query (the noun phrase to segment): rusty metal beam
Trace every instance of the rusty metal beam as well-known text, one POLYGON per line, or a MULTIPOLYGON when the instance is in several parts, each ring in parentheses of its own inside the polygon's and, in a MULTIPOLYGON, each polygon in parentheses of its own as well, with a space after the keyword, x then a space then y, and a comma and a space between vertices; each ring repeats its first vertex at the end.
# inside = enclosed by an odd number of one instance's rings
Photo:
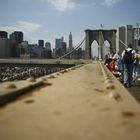
MULTIPOLYGON (((28 93, 27 97, 23 97, 5 107, 0 108, 0 136, 2 140, 13 140, 17 139, 24 140, 37 140, 39 139, 44 140, 48 139, 49 140, 97 140, 105 139, 103 140, 138 140, 140 137, 140 106, 136 101, 130 94, 114 76, 106 68, 102 63, 96 62, 92 62, 94 63, 86 64, 67 69, 47 76, 40 79, 44 85, 28 93)), ((32 81, 22 81, 22 84, 15 83, 15 85, 18 89, 22 85, 36 82, 29 79, 32 81)), ((6 88, 3 93, 9 91, 6 88)))

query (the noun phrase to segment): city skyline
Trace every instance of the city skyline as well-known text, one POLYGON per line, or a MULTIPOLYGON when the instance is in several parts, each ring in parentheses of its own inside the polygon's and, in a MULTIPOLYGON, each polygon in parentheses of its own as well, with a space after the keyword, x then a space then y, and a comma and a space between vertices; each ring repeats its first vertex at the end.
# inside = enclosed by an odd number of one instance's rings
POLYGON ((14 31, 22 31, 24 34, 24 40, 26 40, 30 43, 37 43, 38 40, 45 40, 45 42, 51 42, 53 48, 54 46, 56 38, 61 38, 61 36, 64 36, 64 41, 68 43, 69 33, 71 32, 73 36, 73 40, 74 44, 78 44, 83 38, 85 34, 84 31, 86 29, 99 29, 101 24, 103 25, 103 28, 116 28, 120 26, 127 25, 133 25, 140 21, 140 8, 139 10, 140 0, 131 1, 133 0, 11 0, 2 0, 0 6, 0 30, 8 31, 8 35, 14 31))

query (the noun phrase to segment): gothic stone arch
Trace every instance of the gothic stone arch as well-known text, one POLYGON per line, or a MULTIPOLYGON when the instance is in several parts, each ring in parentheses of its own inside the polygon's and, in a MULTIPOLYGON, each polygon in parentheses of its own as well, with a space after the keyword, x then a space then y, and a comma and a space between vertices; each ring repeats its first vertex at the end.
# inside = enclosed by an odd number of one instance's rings
POLYGON ((104 29, 100 30, 102 29, 98 30, 91 30, 87 29, 86 31, 85 29, 86 39, 86 44, 85 53, 85 57, 86 59, 90 59, 91 57, 91 45, 94 40, 96 40, 99 45, 99 59, 103 59, 103 44, 106 39, 109 43, 110 41, 110 53, 115 52, 116 50, 116 31, 115 29, 109 30, 102 30, 104 29))

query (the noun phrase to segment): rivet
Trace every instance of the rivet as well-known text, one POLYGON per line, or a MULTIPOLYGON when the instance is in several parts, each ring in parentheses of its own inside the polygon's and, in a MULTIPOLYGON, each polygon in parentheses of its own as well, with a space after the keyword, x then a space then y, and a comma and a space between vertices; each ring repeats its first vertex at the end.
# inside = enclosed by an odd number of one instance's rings
POLYGON ((113 84, 109 83, 106 85, 106 89, 115 89, 115 86, 113 84))
POLYGON ((107 76, 105 76, 104 79, 107 80, 110 78, 107 76))
POLYGON ((65 68, 64 72, 68 72, 67 68, 66 70, 65 68))
POLYGON ((104 83, 113 83, 113 81, 108 79, 104 81, 106 82, 104 83))
POLYGON ((63 70, 59 73, 64 73, 64 70, 63 70))
POLYGON ((30 82, 35 82, 36 81, 35 78, 31 77, 26 80, 30 82))
POLYGON ((77 68, 74 67, 72 68, 71 69, 71 70, 75 70, 77 68))
POLYGON ((54 75, 50 75, 49 78, 52 79, 56 77, 54 75))
POLYGON ((43 81, 47 81, 47 78, 44 77, 40 79, 43 81))
POLYGON ((10 84, 5 85, 5 88, 10 89, 15 89, 16 87, 16 85, 12 83, 8 83, 10 84))
POLYGON ((109 92, 109 97, 114 99, 118 101, 119 100, 121 99, 121 95, 119 93, 115 92, 111 92, 110 94, 109 92))
POLYGON ((55 74, 59 76, 61 74, 59 73, 55 74))

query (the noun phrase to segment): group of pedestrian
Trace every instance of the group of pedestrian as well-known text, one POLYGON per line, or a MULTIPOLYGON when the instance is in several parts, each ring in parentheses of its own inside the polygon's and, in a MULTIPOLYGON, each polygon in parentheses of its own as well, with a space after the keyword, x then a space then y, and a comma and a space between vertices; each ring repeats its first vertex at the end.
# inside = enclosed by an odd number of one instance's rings
POLYGON ((133 44, 129 44, 127 48, 126 49, 122 51, 122 53, 118 51, 119 52, 117 52, 113 55, 107 59, 106 58, 105 64, 109 69, 112 72, 116 71, 120 72, 123 78, 123 83, 125 87, 130 87, 134 85, 132 83, 137 81, 140 80, 140 52, 139 54, 138 49, 134 49, 132 45, 133 44))

